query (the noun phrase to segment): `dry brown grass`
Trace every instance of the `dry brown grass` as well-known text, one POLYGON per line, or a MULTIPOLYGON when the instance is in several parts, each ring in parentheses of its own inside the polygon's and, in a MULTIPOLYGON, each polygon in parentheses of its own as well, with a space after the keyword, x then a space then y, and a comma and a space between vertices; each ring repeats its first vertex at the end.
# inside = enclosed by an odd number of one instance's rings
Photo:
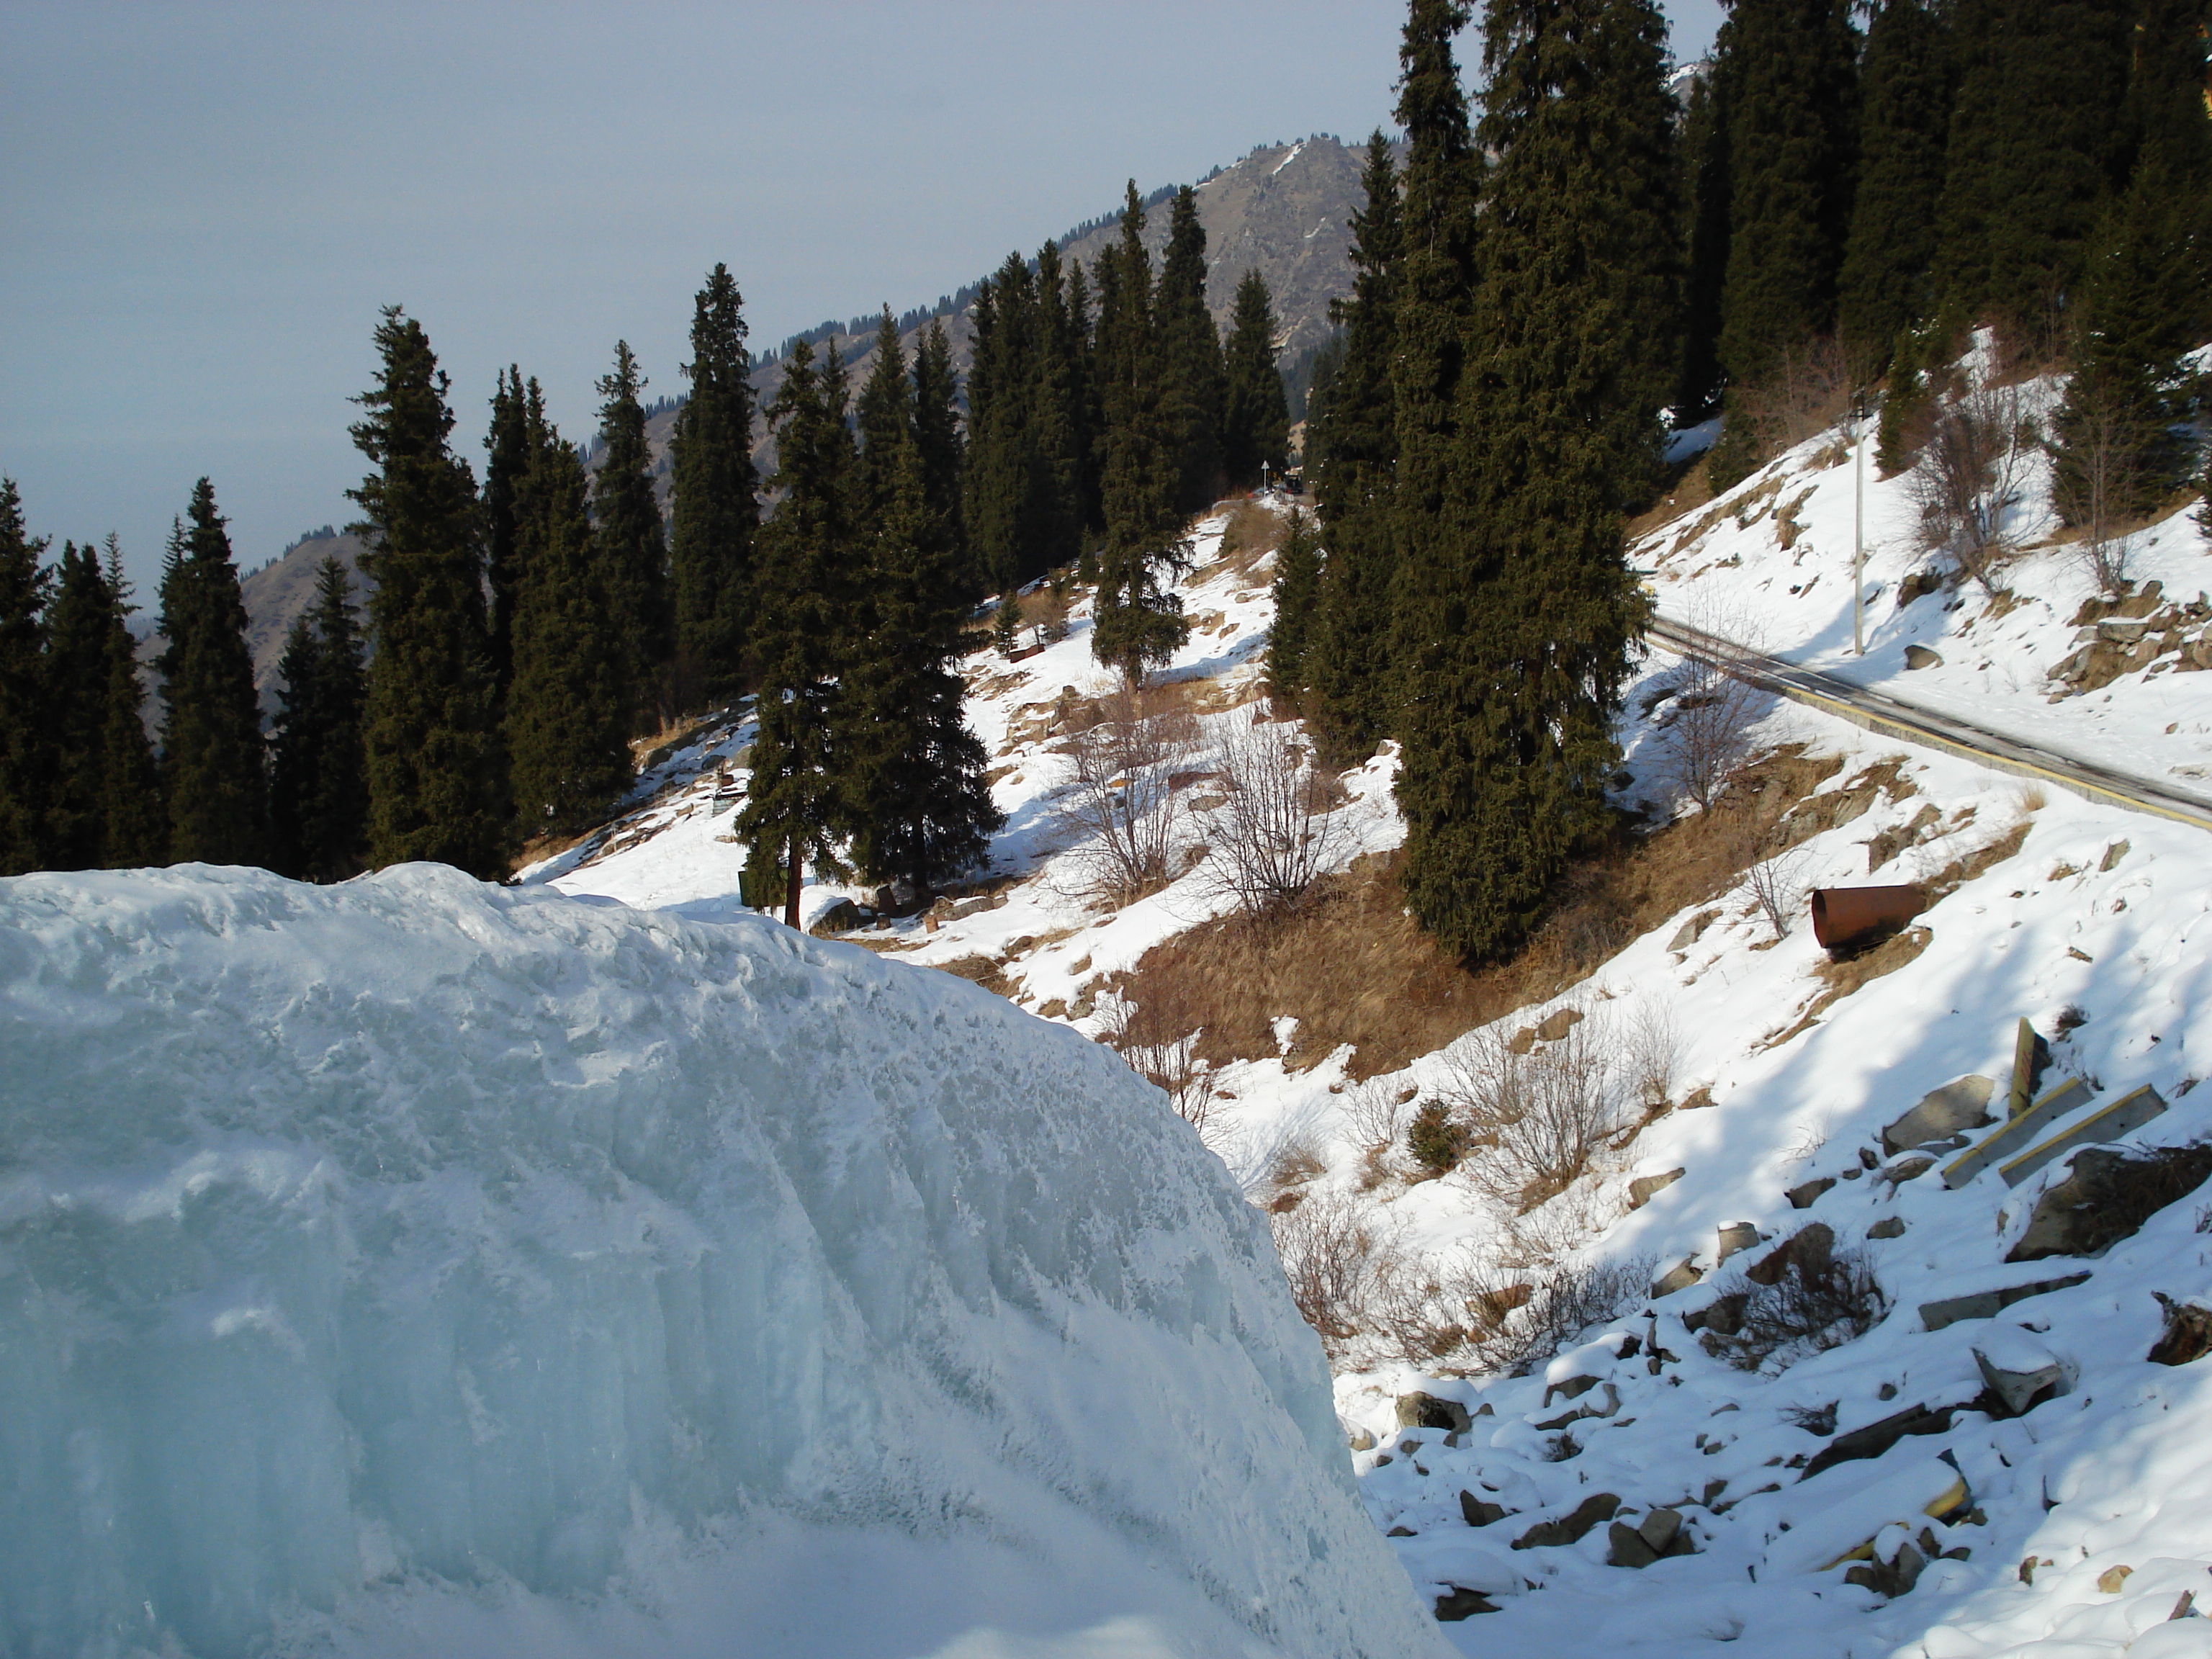
MULTIPOLYGON (((1551 919, 1516 959, 1472 970, 1443 953, 1406 914, 1396 878, 1398 854, 1370 855, 1318 884, 1313 901, 1296 914, 1270 919, 1227 918, 1206 924, 1158 945, 1115 985, 1137 1006, 1200 1036, 1194 1056, 1218 1065, 1277 1053, 1272 1022, 1286 1014, 1301 1022, 1288 1064, 1310 1066, 1346 1042, 1357 1049, 1349 1069, 1355 1080, 1397 1069, 1474 1027, 1577 984, 1625 943, 1682 908, 1735 885, 1741 870, 1737 836, 1715 826, 1728 814, 1701 815, 1639 839, 1626 836, 1572 872, 1551 919)), ((1837 769, 1833 758, 1810 758, 1796 744, 1749 766, 1729 793, 1731 805, 1769 831, 1804 793, 1837 769)))
POLYGON ((1249 577, 1261 559, 1279 550, 1285 529, 1285 520, 1249 498, 1237 501, 1229 514, 1221 544, 1220 563, 1233 568, 1240 577, 1249 577))

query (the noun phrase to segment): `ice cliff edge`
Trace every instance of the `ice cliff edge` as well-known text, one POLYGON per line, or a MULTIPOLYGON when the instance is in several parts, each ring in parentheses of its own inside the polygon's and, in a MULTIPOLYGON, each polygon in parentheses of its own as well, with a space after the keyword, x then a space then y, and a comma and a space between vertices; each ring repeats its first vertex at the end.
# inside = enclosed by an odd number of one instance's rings
POLYGON ((961 982, 746 919, 711 924, 488 886, 417 865, 325 890, 207 867, 0 880, 0 1650, 22 1654, 334 1649, 848 1654, 1038 1653, 1117 1632, 1129 1653, 1431 1654, 1437 1639, 1352 1494, 1319 1349, 1291 1306, 1260 1220, 1187 1127, 1110 1055, 961 982))

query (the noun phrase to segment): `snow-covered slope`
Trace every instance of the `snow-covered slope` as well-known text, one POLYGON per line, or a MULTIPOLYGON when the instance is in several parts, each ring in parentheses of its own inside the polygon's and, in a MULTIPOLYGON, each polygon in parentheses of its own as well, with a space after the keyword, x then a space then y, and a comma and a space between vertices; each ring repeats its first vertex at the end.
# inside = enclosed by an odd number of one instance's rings
POLYGON ((1194 1135, 1107 1053, 966 986, 746 918, 711 925, 404 866, 324 890, 252 872, 187 866, 164 872, 15 878, 0 890, 0 1649, 10 1653, 1416 1655, 1436 1638, 1353 1498, 1319 1351, 1285 1296, 1261 1223, 1194 1135))

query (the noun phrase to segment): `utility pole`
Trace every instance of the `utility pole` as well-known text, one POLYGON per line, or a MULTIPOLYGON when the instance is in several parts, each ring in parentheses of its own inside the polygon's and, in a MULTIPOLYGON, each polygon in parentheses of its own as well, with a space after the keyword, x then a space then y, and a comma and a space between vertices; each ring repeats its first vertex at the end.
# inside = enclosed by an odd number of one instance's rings
POLYGON ((1864 656, 1863 624, 1864 605, 1863 575, 1863 501, 1865 393, 1855 392, 1852 403, 1855 465, 1854 550, 1853 554, 1854 605, 1853 623, 1854 655, 1864 656))

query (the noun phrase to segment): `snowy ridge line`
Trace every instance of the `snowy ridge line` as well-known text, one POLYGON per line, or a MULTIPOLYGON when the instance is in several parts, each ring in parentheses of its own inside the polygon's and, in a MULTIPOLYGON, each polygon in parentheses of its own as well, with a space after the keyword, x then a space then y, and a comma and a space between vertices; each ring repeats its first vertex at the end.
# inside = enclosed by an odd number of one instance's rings
POLYGON ((2033 746, 1852 683, 1837 675, 1800 667, 1672 618, 1655 617, 1648 631, 1663 642, 1683 651, 1724 652, 1731 662, 1752 665, 1746 677, 1765 689, 1881 734, 1929 744, 2001 771, 2052 783, 2086 798, 2212 831, 2212 803, 2156 782, 2033 746))

